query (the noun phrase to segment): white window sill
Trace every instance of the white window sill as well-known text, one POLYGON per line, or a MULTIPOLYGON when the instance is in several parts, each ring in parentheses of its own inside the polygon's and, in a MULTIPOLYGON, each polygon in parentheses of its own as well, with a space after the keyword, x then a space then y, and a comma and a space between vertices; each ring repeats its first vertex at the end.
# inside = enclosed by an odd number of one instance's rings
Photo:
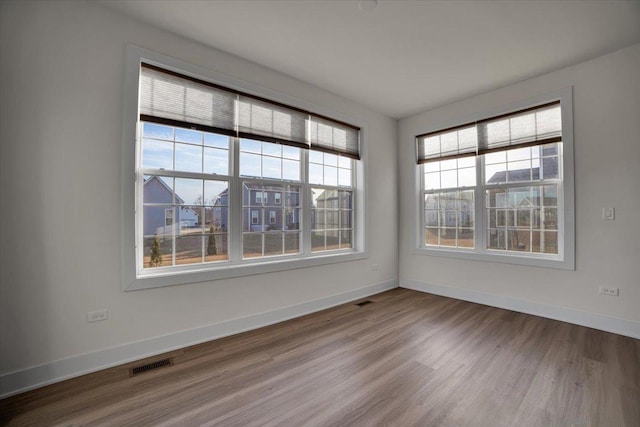
POLYGON ((421 248, 416 248, 411 252, 415 255, 444 257, 485 262, 493 262, 556 269, 571 270, 575 270, 574 260, 570 259, 563 259, 560 255, 539 254, 508 252, 487 250, 482 252, 472 249, 461 249, 429 248, 423 247, 421 248))
POLYGON ((303 258, 263 259, 252 261, 246 261, 241 264, 232 265, 228 263, 211 265, 203 265, 201 269, 195 266, 186 271, 166 271, 153 271, 140 274, 126 286, 125 290, 130 291, 199 282, 209 281, 267 273, 302 268, 366 259, 369 255, 365 252, 350 250, 346 251, 342 250, 329 253, 313 254, 303 258))

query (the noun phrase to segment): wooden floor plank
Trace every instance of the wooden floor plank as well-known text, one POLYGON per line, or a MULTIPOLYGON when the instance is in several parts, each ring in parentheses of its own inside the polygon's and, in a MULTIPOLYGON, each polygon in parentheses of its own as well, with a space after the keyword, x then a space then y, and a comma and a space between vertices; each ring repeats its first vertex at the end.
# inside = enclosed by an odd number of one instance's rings
POLYGON ((640 426, 640 340, 533 316, 403 289, 396 289, 366 298, 372 302, 362 306, 350 303, 260 329, 190 347, 48 386, 0 401, 0 424, 11 426, 219 426, 364 426, 383 425, 406 426, 640 426), (174 365, 130 378, 128 369, 143 362, 153 361, 171 356, 174 365))

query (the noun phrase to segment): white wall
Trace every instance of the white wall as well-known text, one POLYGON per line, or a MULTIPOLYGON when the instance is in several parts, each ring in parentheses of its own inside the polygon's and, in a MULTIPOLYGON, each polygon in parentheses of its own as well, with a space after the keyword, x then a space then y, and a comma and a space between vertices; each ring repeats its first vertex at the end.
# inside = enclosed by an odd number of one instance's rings
POLYGON ((400 266, 400 285, 404 286, 549 316, 640 337, 640 142, 640 44, 602 57, 404 119, 399 122, 400 201, 401 205, 400 266), (576 270, 568 271, 419 255, 410 252, 418 231, 415 218, 417 190, 413 186, 415 175, 415 135, 467 116, 539 95, 568 86, 573 86, 576 222, 576 270), (601 207, 616 207, 616 221, 601 221, 601 207), (602 285, 620 288, 620 297, 599 295, 597 288, 602 285))
MULTIPOLYGON (((84 360, 83 370, 97 369, 94 354, 106 355, 100 350, 141 342, 153 338, 298 305, 320 300, 337 302, 379 286, 397 286, 397 178, 396 121, 333 94, 223 52, 171 35, 88 2, 2 2, 0 12, 1 73, 0 230, 2 240, 0 262, 0 375, 13 382, 4 391, 74 374, 73 361, 84 360), (356 118, 366 124, 367 181, 370 259, 226 280, 123 293, 121 279, 121 177, 133 171, 121 171, 121 140, 123 120, 123 83, 126 43, 132 43, 356 118), (105 307, 110 311, 108 321, 87 324, 87 311, 105 307), (18 377, 32 367, 44 364, 48 374, 18 377), (64 372, 54 372, 60 358, 72 361, 64 372)), ((119 355, 115 354, 99 362, 109 364, 119 355)))

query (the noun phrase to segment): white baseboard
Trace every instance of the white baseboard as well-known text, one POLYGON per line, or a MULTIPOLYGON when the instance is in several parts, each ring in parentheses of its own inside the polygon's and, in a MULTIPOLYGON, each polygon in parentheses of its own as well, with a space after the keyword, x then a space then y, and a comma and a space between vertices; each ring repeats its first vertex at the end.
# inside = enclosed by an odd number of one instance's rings
POLYGON ((67 358, 42 365, 0 375, 0 399, 50 384, 122 364, 235 334, 288 320, 398 287, 398 280, 390 280, 335 295, 280 309, 180 332, 67 358))
POLYGON ((515 311, 566 322, 634 338, 640 339, 640 322, 612 317, 568 308, 548 305, 470 290, 432 284, 414 280, 400 279, 400 287, 486 305, 515 311))

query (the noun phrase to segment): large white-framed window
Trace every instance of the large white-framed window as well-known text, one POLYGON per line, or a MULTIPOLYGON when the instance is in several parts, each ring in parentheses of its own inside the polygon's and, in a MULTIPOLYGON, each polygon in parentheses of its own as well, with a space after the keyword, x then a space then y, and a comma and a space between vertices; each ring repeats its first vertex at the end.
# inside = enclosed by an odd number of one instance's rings
POLYGON ((470 122, 424 133, 416 136, 417 168, 417 181, 420 189, 417 252, 431 255, 566 269, 574 269, 573 139, 572 122, 572 90, 568 88, 480 115, 470 122))
POLYGON ((132 290, 232 277, 366 258, 364 213, 363 164, 360 155, 361 127, 347 123, 352 120, 314 106, 314 112, 298 100, 293 100, 168 57, 133 46, 128 46, 127 55, 126 97, 123 166, 135 171, 135 182, 124 180, 123 276, 126 290, 132 290), (329 218, 330 228, 317 228, 318 204, 334 192, 343 199, 343 206, 332 209, 322 206, 323 218, 329 218), (317 180, 316 168, 322 167, 322 181, 317 180), (315 244, 321 231, 324 245, 315 244), (323 196, 318 194, 319 189, 327 193, 323 196))

